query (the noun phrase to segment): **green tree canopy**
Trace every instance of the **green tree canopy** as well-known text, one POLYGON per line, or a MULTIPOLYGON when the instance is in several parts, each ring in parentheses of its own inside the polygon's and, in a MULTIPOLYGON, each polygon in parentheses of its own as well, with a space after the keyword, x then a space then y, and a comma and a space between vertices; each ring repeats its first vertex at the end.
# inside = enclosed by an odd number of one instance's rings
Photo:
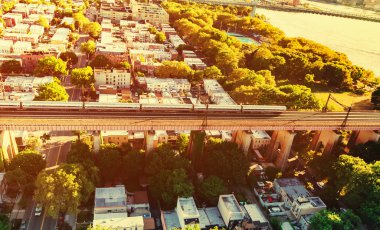
POLYGON ((50 25, 48 20, 45 16, 41 15, 40 14, 38 21, 37 21, 39 25, 43 26, 45 30, 50 28, 50 25))
POLYGON ((75 27, 80 30, 82 30, 86 24, 88 24, 90 21, 89 20, 83 13, 79 12, 78 13, 74 13, 73 16, 75 24, 75 27))
POLYGON ((38 96, 36 96, 34 100, 37 101, 68 101, 69 96, 67 93, 65 88, 61 85, 56 82, 53 82, 49 83, 39 86, 38 91, 38 96))
POLYGON ((8 60, 10 61, 6 61, 1 64, 1 73, 7 74, 12 73, 18 73, 22 72, 22 68, 20 62, 16 60, 8 60))
POLYGON ((143 152, 137 150, 134 150, 130 151, 123 157, 122 162, 122 168, 125 173, 125 175, 127 178, 132 180, 137 179, 143 174, 144 165, 144 161, 145 157, 143 152))
POLYGON ((91 22, 84 24, 83 29, 84 32, 89 34, 90 36, 94 38, 98 38, 100 35, 102 29, 101 25, 97 22, 91 22))
POLYGON ((167 170, 162 171, 152 177, 151 184, 151 189, 155 197, 162 200, 164 207, 173 208, 175 204, 178 197, 188 197, 193 196, 194 188, 189 179, 184 169, 174 169, 173 171, 167 170))
POLYGON ((380 161, 380 144, 379 142, 369 141, 368 143, 362 144, 357 145, 350 149, 350 155, 357 157, 359 157, 365 161, 367 163, 371 163, 376 161, 380 161))
POLYGON ((78 57, 77 56, 74 52, 70 51, 66 51, 66 52, 61 53, 59 57, 61 59, 66 62, 67 62, 68 65, 71 66, 75 65, 78 61, 78 57))
POLYGON ((89 87, 92 82, 93 84, 94 80, 93 75, 93 71, 91 67, 87 66, 87 67, 80 68, 76 68, 72 70, 71 77, 71 83, 79 87, 89 87))
POLYGON ((202 184, 200 186, 200 194, 203 199, 210 205, 214 206, 217 205, 218 201, 220 195, 226 194, 228 191, 226 186, 223 180, 216 176, 211 176, 207 178, 206 178, 202 184))
POLYGON ((90 56, 91 56, 95 53, 96 49, 96 44, 93 40, 89 40, 89 41, 82 43, 81 42, 80 50, 90 56))
POLYGON ((112 61, 105 56, 103 55, 97 55, 94 59, 90 64, 91 67, 96 68, 109 68, 113 66, 113 65, 112 61))
POLYGON ((379 87, 374 91, 372 93, 371 98, 371 102, 375 105, 375 109, 378 109, 379 111, 380 107, 380 87, 379 87))
POLYGON ((166 40, 166 38, 165 33, 161 32, 157 32, 155 36, 155 39, 157 43, 161 43, 161 44, 165 42, 166 40))
POLYGON ((96 154, 96 166, 99 168, 101 177, 103 182, 105 182, 114 181, 118 176, 120 177, 121 166, 122 164, 122 159, 119 147, 113 144, 108 144, 106 145, 102 145, 99 151, 100 152, 96 154))
POLYGON ((11 226, 10 227, 9 219, 6 215, 2 214, 0 216, 0 230, 9 230, 11 226))
POLYGON ((53 56, 47 56, 49 57, 42 58, 38 60, 37 66, 35 70, 35 74, 38 76, 59 76, 68 75, 66 62, 59 58, 57 58, 53 56))
POLYGON ((191 79, 194 73, 194 72, 187 64, 183 62, 173 61, 163 61, 161 66, 158 66, 155 70, 155 76, 159 78, 180 78, 191 79))
POLYGON ((231 142, 219 141, 221 139, 210 139, 207 143, 205 148, 203 171, 208 175, 214 175, 219 177, 225 181, 235 184, 244 184, 246 180, 245 180, 248 170, 248 160, 244 153, 240 150, 236 144, 231 142))
POLYGON ((34 200, 37 202, 42 204, 45 208, 47 215, 54 217, 58 216, 59 212, 77 213, 77 208, 81 202, 86 202, 90 194, 94 191, 95 187, 86 177, 82 166, 75 164, 62 164, 55 171, 51 172, 44 171, 39 174, 36 181, 36 189, 34 195, 34 200))
POLYGON ((327 210, 323 210, 318 212, 311 218, 310 229, 315 230, 325 229, 328 230, 339 230, 343 229, 352 230, 360 229, 361 227, 361 219, 357 216, 350 210, 338 212, 335 212, 327 210))
POLYGON ((46 162, 38 152, 33 150, 26 150, 28 151, 23 151, 21 152, 12 159, 9 165, 9 170, 14 170, 18 168, 22 169, 25 173, 26 172, 34 177, 36 177, 46 166, 46 162))

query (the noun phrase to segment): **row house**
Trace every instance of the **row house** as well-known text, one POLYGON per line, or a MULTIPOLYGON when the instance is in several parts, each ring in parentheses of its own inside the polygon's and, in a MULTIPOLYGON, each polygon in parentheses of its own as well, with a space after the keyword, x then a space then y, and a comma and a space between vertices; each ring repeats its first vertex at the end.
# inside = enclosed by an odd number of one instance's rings
POLYGON ((136 1, 132 0, 130 4, 132 12, 132 19, 137 21, 142 20, 146 21, 156 26, 158 26, 162 24, 168 24, 169 22, 169 16, 167 12, 161 7, 160 6, 155 4, 137 3, 136 1))
POLYGON ((39 36, 35 34, 28 34, 10 33, 4 33, 3 35, 3 39, 6 40, 12 40, 14 42, 18 41, 22 41, 31 42, 33 44, 37 44, 39 40, 39 36))
POLYGON ((12 27, 19 23, 23 20, 23 18, 22 14, 14 13, 7 13, 3 15, 2 16, 2 17, 5 23, 6 27, 12 27))
POLYGON ((123 69, 115 69, 117 68, 109 69, 101 69, 95 68, 94 71, 95 86, 98 87, 101 85, 113 85, 117 87, 118 89, 125 88, 130 88, 131 74, 129 70, 123 69))
POLYGON ((159 61, 172 60, 172 54, 169 52, 162 51, 148 50, 141 50, 131 49, 129 50, 130 58, 133 60, 140 60, 141 62, 141 58, 142 56, 145 60, 150 59, 155 59, 159 61))

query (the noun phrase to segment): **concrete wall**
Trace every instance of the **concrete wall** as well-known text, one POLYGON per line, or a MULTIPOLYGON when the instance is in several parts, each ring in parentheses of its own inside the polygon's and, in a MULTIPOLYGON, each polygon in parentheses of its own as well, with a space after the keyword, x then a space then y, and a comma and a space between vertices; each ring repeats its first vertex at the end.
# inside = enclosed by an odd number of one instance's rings
POLYGON ((234 132, 233 137, 234 142, 238 145, 240 149, 242 149, 245 154, 247 155, 250 147, 251 145, 252 137, 252 133, 249 131, 237 130, 239 131, 234 132))
POLYGON ((310 146, 310 150, 319 151, 322 147, 322 153, 325 154, 330 154, 333 150, 337 143, 338 143, 340 136, 336 131, 328 130, 324 130, 322 131, 316 131, 310 146))
POLYGON ((15 156, 18 154, 18 149, 16 141, 12 131, 7 130, 3 130, 0 134, 0 147, 2 151, 2 156, 4 159, 5 160, 11 160, 15 156))
POLYGON ((144 134, 145 138, 144 142, 146 153, 150 153, 157 145, 157 138, 155 141, 156 136, 155 135, 155 131, 153 130, 151 131, 145 131, 144 134))
POLYGON ((362 130, 360 131, 353 131, 350 138, 349 143, 349 147, 360 144, 364 144, 370 141, 379 142, 380 140, 380 133, 376 131, 366 130, 362 130))
POLYGON ((274 131, 271 138, 271 142, 269 146, 268 147, 266 156, 267 160, 272 161, 274 160, 275 165, 282 170, 285 170, 287 166, 287 163, 291 148, 295 134, 294 132, 284 131, 280 130, 282 131, 274 131))

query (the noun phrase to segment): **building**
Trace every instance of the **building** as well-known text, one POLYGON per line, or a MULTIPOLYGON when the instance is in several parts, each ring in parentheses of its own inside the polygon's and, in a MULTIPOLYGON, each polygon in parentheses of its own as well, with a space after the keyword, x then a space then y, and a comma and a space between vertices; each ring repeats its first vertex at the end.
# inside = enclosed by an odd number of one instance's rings
POLYGON ((147 90, 153 92, 157 91, 160 92, 165 92, 163 91, 169 92, 176 91, 174 92, 185 91, 190 91, 191 85, 187 79, 183 79, 163 78, 139 77, 138 79, 139 85, 146 89, 147 90))
POLYGON ((6 40, 12 40, 13 42, 20 41, 24 41, 31 42, 33 44, 37 44, 39 40, 39 36, 35 34, 29 34, 15 33, 11 33, 5 32, 3 36, 3 39, 6 40))
POLYGON ((198 70, 202 70, 206 68, 207 68, 207 66, 202 60, 202 59, 195 57, 196 58, 191 57, 193 58, 184 58, 184 62, 189 66, 194 69, 198 70))
POLYGON ((130 49, 129 52, 131 60, 135 61, 136 60, 140 60, 141 62, 141 59, 147 60, 148 59, 155 59, 160 61, 171 60, 172 60, 172 55, 171 53, 166 51, 152 50, 142 50, 130 49))
POLYGON ((151 218, 150 207, 148 197, 148 195, 146 191, 137 191, 133 193, 128 193, 127 200, 127 208, 130 213, 131 213, 130 216, 143 216, 145 220, 145 218, 151 218))
POLYGON ((270 144, 271 138, 266 131, 262 130, 251 130, 252 134, 251 149, 258 149, 267 147, 270 144))
POLYGON ((12 27, 19 23, 23 20, 23 18, 22 14, 16 13, 7 13, 3 15, 2 16, 2 17, 6 25, 6 27, 12 27))
POLYGON ((130 217, 129 218, 127 213, 106 213, 98 214, 94 214, 93 226, 96 226, 108 228, 116 230, 126 230, 124 229, 133 230, 144 230, 144 221, 142 216, 130 217))
POLYGON ((130 8, 126 7, 122 1, 103 1, 105 0, 101 1, 100 12, 99 10, 98 20, 106 19, 110 19, 112 22, 119 23, 121 19, 122 20, 128 20, 132 19, 132 12, 130 8))
MULTIPOLYGON (((279 179, 275 179, 274 184, 274 188, 277 194, 281 195, 281 199, 284 203, 284 206, 289 209, 291 213, 295 218, 298 223, 299 223, 302 216, 307 215, 313 214, 319 211, 326 209, 326 206, 322 200, 318 197, 313 196, 305 187, 303 183, 296 178, 283 178, 279 179)), ((303 220, 307 219, 305 216, 303 220)))
POLYGON ((26 24, 19 23, 17 24, 13 27, 8 28, 7 27, 6 32, 13 33, 27 34, 29 30, 30 25, 26 24))
POLYGON ((32 46, 31 42, 23 41, 17 41, 13 46, 13 53, 17 54, 21 54, 32 50, 32 46))
POLYGON ((121 146, 126 143, 128 143, 128 139, 129 133, 128 131, 118 131, 114 130, 116 131, 101 131, 101 136, 103 145, 104 144, 115 144, 119 146, 121 146))
POLYGON ((158 26, 162 24, 169 24, 169 16, 167 12, 161 7, 159 5, 147 3, 139 3, 135 1, 132 0, 130 5, 132 13, 132 19, 138 21, 143 20, 148 22, 156 26, 158 26))
POLYGON ((38 88, 40 85, 50 83, 54 81, 54 78, 50 76, 42 77, 35 77, 15 76, 9 76, 4 80, 5 81, 0 83, 0 84, 9 89, 9 91, 24 92, 31 92, 33 88, 34 89, 38 88))
POLYGON ((94 215, 93 226, 105 227, 120 230, 128 229, 135 230, 144 230, 144 221, 143 216, 137 216, 129 217, 127 210, 127 197, 124 185, 115 187, 103 188, 96 188, 95 193, 95 198, 94 215))
POLYGON ((170 35, 169 39, 172 44, 173 44, 175 48, 177 48, 181 45, 186 45, 186 43, 177 35, 170 35))
POLYGON ((39 59, 50 56, 53 56, 58 57, 59 52, 53 51, 32 51, 30 52, 24 53, 20 55, 22 62, 22 67, 24 72, 28 73, 32 73, 36 67, 39 59))
POLYGON ((199 220, 200 216, 194 200, 192 196, 188 198, 179 198, 178 197, 176 210, 181 228, 184 229, 188 226, 193 226, 197 224, 199 224, 199 220))
POLYGON ((119 213, 127 213, 126 192, 124 186, 118 186, 116 187, 100 188, 96 188, 95 193, 94 215, 95 214, 119 213))
POLYGON ((269 223, 267 219, 263 213, 258 205, 259 204, 245 204, 243 210, 245 211, 246 215, 249 219, 250 221, 248 222, 254 225, 252 227, 255 229, 261 229, 259 230, 269 229, 269 223))
POLYGON ((244 218, 245 215, 238 202, 233 194, 228 194, 230 195, 221 195, 219 196, 218 207, 219 210, 224 222, 228 229, 233 229, 234 227, 239 225, 244 218))
POLYGON ((44 33, 44 27, 39 25, 31 25, 30 28, 30 33, 32 34, 36 34, 40 37, 42 37, 42 36, 44 33))
POLYGON ((118 89, 125 88, 130 88, 131 75, 129 70, 123 69, 115 69, 117 68, 109 69, 101 69, 95 68, 94 71, 95 86, 98 87, 101 85, 113 85, 117 87, 118 89))
POLYGON ((0 54, 10 54, 12 52, 13 42, 12 40, 0 40, 0 54))
POLYGON ((210 100, 216 104, 231 105, 236 104, 233 100, 228 93, 226 93, 221 85, 214 79, 203 79, 203 84, 205 92, 209 95, 210 100))

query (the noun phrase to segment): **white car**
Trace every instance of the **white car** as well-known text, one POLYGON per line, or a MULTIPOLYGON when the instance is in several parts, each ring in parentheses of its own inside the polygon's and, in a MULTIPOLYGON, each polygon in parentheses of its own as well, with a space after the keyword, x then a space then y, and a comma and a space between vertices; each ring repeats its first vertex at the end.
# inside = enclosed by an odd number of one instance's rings
POLYGON ((40 216, 42 212, 43 207, 42 206, 41 204, 37 204, 35 210, 35 216, 40 216))

